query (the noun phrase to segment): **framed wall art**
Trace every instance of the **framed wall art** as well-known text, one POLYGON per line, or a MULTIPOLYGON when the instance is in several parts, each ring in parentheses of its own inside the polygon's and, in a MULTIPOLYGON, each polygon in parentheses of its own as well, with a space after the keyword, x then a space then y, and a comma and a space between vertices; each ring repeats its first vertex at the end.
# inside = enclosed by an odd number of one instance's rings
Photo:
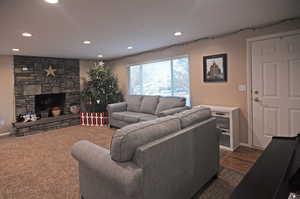
POLYGON ((227 80, 227 54, 215 54, 217 55, 204 56, 203 59, 203 78, 204 82, 226 82, 227 80))

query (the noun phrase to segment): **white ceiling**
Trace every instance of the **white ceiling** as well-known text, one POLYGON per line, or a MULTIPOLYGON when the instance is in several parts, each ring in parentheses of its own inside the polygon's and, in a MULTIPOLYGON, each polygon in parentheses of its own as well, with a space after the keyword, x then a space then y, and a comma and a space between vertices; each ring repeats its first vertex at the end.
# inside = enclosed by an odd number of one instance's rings
POLYGON ((94 59, 100 52, 107 59, 123 56, 196 39, 207 36, 219 34, 246 27, 268 23, 282 19, 300 16, 300 0, 62 0, 56 5, 47 4, 42 0, 0 0, 0 54, 5 55, 19 54, 23 55, 94 59), (25 38, 21 36, 21 32, 29 32, 33 34, 33 38, 25 38), (183 35, 179 37, 172 36, 175 31, 182 31, 183 35), (83 45, 82 40, 90 40, 92 45, 83 45), (22 51, 16 53, 11 51, 12 48, 18 48, 22 51), (127 46, 133 46, 134 50, 128 50, 127 46))

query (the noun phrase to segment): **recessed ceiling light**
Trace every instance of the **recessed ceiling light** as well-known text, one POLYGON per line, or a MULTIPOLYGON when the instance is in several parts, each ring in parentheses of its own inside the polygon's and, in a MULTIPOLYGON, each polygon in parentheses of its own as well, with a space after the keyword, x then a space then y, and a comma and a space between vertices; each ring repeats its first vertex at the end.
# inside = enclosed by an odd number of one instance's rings
POLYGON ((60 1, 58 0, 46 0, 44 1, 50 4, 56 4, 60 1))
POLYGON ((182 34, 182 32, 176 32, 175 31, 174 36, 181 36, 182 34))
POLYGON ((12 51, 17 52, 19 52, 21 50, 17 48, 13 48, 12 51))
POLYGON ((130 50, 134 48, 132 46, 128 46, 128 47, 126 48, 130 50))
POLYGON ((21 36, 26 37, 32 37, 32 34, 27 32, 25 32, 21 34, 23 35, 21 36))
POLYGON ((91 44, 91 41, 87 40, 83 41, 83 44, 91 44))
POLYGON ((104 55, 100 54, 96 57, 103 58, 103 56, 104 55))

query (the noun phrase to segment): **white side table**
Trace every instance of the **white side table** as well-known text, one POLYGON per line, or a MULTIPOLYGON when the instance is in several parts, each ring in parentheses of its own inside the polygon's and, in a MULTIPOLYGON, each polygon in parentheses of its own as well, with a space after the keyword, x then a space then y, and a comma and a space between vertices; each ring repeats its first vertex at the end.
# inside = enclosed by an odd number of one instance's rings
POLYGON ((211 105, 199 105, 201 106, 208 107, 211 109, 213 117, 217 118, 216 119, 217 127, 221 132, 220 139, 220 147, 228 150, 233 151, 238 147, 240 143, 239 140, 239 108, 237 107, 214 106, 211 105))

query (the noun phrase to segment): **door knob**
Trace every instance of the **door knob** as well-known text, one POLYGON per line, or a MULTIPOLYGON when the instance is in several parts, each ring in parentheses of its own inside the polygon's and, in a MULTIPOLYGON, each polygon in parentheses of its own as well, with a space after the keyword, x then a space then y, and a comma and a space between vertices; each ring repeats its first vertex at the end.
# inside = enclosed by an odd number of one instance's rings
POLYGON ((255 89, 254 94, 259 94, 258 90, 256 90, 255 89))
POLYGON ((255 97, 254 100, 255 102, 259 102, 260 101, 258 97, 255 97))

